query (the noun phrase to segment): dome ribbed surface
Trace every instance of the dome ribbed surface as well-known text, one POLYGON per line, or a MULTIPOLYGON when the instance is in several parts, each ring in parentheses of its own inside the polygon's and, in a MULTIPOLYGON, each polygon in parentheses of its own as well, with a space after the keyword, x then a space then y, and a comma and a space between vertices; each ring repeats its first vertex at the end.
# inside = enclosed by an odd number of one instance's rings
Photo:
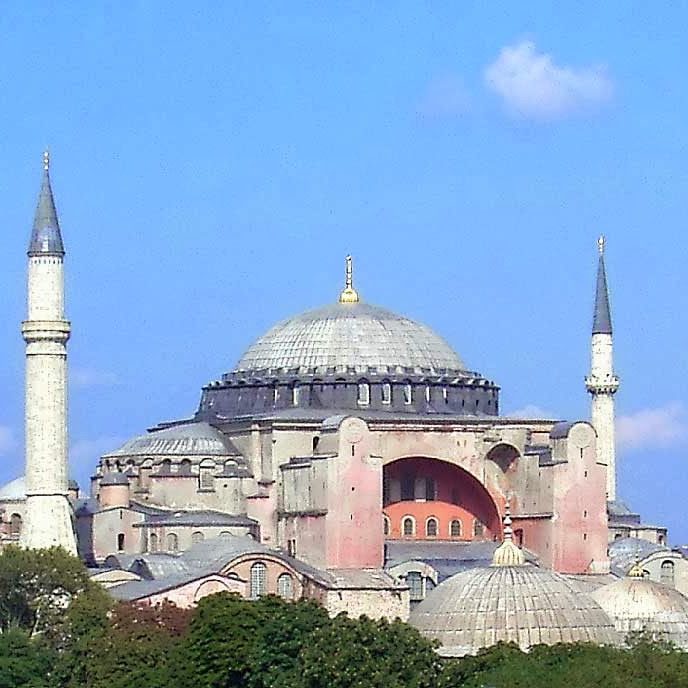
POLYGON ((236 372, 259 371, 288 372, 318 374, 353 370, 362 373, 372 370, 382 373, 408 372, 410 368, 417 373, 436 374, 464 372, 465 366, 459 357, 443 339, 426 326, 381 308, 363 303, 338 303, 333 305, 310 311, 278 323, 249 347, 236 366, 236 372))
POLYGON ((616 581, 593 592, 592 596, 601 606, 614 622, 617 630, 624 637, 633 632, 649 632, 658 639, 669 640, 684 650, 688 650, 688 599, 674 588, 643 578, 627 577, 616 581))
POLYGON ((426 597, 411 614, 410 622, 425 636, 441 643, 440 653, 446 656, 460 656, 471 654, 502 641, 515 643, 525 650, 535 645, 577 642, 590 642, 598 644, 619 644, 620 640, 609 617, 590 596, 573 589, 565 578, 557 573, 527 565, 523 566, 498 566, 472 569, 455 575, 443 582, 426 597))
POLYGON ((114 452, 106 454, 106 456, 154 456, 158 455, 173 456, 228 456, 232 454, 224 436, 219 430, 204 422, 199 422, 178 425, 148 433, 131 439, 114 452))

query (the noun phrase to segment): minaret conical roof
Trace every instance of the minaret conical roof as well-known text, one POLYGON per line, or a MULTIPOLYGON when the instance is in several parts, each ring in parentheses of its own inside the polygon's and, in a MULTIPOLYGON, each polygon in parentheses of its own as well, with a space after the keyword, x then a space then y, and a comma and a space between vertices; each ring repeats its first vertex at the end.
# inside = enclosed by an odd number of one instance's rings
POLYGON ((605 242, 603 236, 598 240, 599 254, 594 314, 593 321, 592 334, 612 334, 612 324, 604 259, 604 250, 605 242))
POLYGON ((49 157, 46 150, 43 159, 43 177, 36 210, 28 252, 29 256, 49 255, 58 256, 63 256, 65 252, 63 244, 49 176, 49 157))

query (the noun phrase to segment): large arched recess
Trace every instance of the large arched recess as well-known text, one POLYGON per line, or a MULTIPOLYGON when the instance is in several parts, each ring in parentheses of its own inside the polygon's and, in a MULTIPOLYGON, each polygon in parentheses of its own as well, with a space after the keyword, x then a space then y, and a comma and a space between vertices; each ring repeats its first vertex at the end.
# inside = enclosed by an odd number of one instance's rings
POLYGON ((501 535, 501 521, 498 508, 489 492, 481 482, 467 471, 452 463, 435 458, 425 457, 405 457, 386 464, 383 470, 383 509, 386 519, 386 531, 389 538, 432 540, 493 540, 501 535), (404 520, 410 518, 413 526, 413 534, 404 529, 404 520), (460 534, 456 535, 456 527, 452 528, 452 522, 460 521, 460 534), (430 519, 436 519, 436 529, 427 527, 430 519))

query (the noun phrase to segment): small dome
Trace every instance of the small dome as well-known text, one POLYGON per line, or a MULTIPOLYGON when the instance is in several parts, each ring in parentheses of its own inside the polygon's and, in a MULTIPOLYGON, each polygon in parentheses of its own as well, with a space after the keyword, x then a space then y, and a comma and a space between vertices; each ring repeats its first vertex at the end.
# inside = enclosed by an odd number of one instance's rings
POLYGON ((0 500, 23 500, 26 496, 26 491, 25 476, 21 476, 0 487, 0 500))
POLYGON ((634 576, 620 579, 593 592, 592 596, 601 606, 614 622, 617 630, 623 637, 634 632, 649 632, 657 639, 672 641, 680 649, 688 650, 688 599, 673 588, 641 577, 634 576))
POLYGON ((619 644, 620 640, 611 621, 600 606, 588 595, 575 591, 566 578, 554 572, 527 565, 519 566, 495 565, 490 567, 471 569, 450 577, 433 590, 411 613, 410 622, 424 635, 441 643, 440 654, 447 656, 464 656, 502 641, 517 643, 524 651, 533 645, 567 642, 590 642, 598 644, 619 644))
POLYGON ((220 431, 205 422, 197 422, 176 425, 160 430, 156 430, 129 440, 117 450, 105 455, 109 457, 126 456, 208 456, 230 456, 234 454, 230 449, 228 441, 220 431))
POLYGON ((104 474, 100 480, 100 487, 114 486, 121 485, 129 486, 129 480, 127 475, 123 473, 119 472, 109 472, 104 474))
POLYGON ((379 307, 359 302, 340 303, 309 311, 278 323, 249 347, 236 366, 236 372, 248 372, 269 371, 273 374, 292 372, 300 374, 326 374, 330 368, 339 371, 354 370, 363 374, 372 369, 380 373, 410 372, 437 374, 466 372, 464 364, 447 342, 426 326, 379 307))

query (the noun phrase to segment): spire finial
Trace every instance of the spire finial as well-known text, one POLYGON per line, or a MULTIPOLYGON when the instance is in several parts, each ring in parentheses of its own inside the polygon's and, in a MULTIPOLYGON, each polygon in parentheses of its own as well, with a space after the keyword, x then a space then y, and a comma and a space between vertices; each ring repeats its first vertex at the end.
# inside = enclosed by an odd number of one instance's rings
POLYGON ((45 172, 49 171, 50 163, 50 154, 48 149, 46 148, 43 153, 43 167, 45 172))
POLYGON ((353 287, 353 268, 351 255, 347 255, 345 260, 346 264, 345 283, 345 288, 341 293, 339 299, 339 303, 358 303, 360 299, 357 292, 353 287))
POLYGON ((512 522, 510 510, 510 495, 506 501, 503 521, 504 529, 503 527, 504 538, 502 544, 495 550, 492 562, 492 566, 521 566, 525 564, 525 557, 522 550, 513 542, 513 537, 512 522))
POLYGON ((599 254, 593 322, 592 334, 612 334, 612 329, 611 312, 606 277, 604 254, 606 243, 605 237, 602 234, 597 240, 599 254))

